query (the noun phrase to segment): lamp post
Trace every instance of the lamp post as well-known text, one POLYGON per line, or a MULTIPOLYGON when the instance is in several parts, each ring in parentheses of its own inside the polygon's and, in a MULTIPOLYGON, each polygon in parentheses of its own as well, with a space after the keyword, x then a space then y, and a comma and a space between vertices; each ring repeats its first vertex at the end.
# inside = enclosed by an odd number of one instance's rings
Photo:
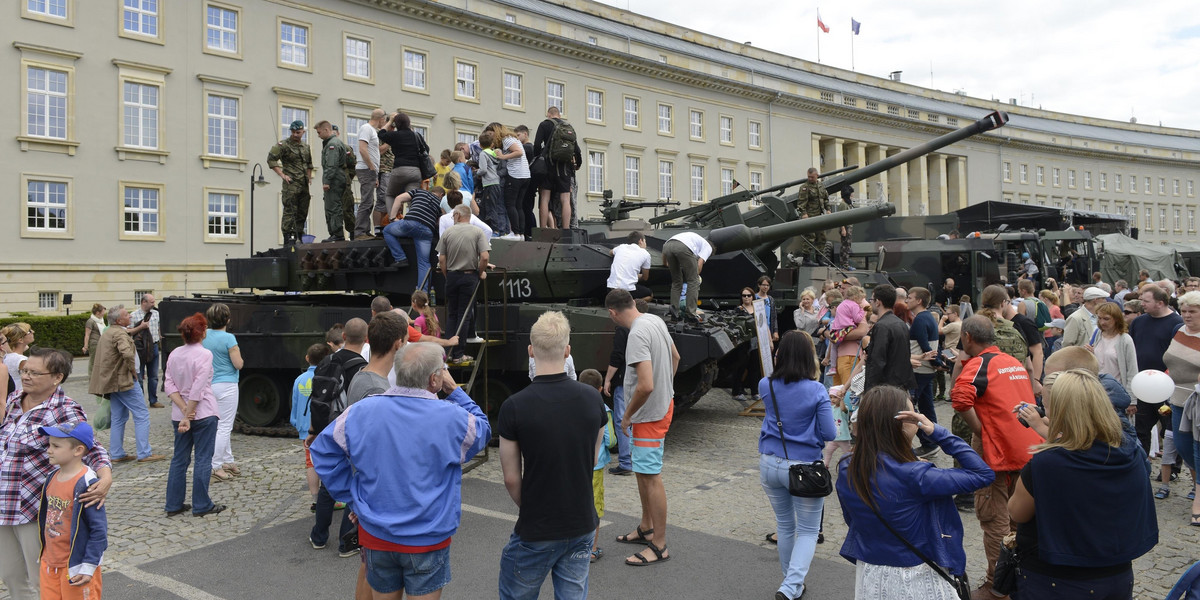
POLYGON ((253 257, 254 253, 253 247, 254 245, 254 222, 255 188, 269 185, 269 182, 264 178, 261 163, 256 163, 252 169, 250 180, 251 184, 250 191, 250 201, 249 226, 250 234, 249 238, 250 244, 250 256, 253 257), (257 172, 257 178, 254 176, 257 172))

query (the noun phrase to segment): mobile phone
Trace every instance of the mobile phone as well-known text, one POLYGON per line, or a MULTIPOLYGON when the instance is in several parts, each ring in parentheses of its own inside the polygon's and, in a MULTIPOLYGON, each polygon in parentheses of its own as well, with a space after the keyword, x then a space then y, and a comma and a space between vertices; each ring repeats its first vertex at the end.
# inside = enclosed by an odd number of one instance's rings
POLYGON ((951 361, 955 360, 957 355, 954 350, 950 349, 944 349, 941 354, 947 360, 951 361))

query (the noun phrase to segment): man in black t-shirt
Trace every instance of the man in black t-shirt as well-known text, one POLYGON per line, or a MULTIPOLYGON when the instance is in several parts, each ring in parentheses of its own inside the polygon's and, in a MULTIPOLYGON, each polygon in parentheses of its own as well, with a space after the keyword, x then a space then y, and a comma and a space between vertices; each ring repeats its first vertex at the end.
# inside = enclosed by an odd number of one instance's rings
POLYGON ((568 320, 559 312, 545 312, 530 329, 530 354, 536 365, 536 376, 530 385, 502 403, 496 430, 500 437, 500 453, 505 486, 519 509, 519 517, 508 544, 503 549, 499 580, 499 599, 536 598, 546 574, 554 573, 555 598, 587 598, 590 553, 598 520, 592 496, 592 474, 608 419, 599 391, 569 378, 564 371, 565 361, 570 352, 568 320), (526 570, 537 572, 540 568, 545 575, 529 582, 526 570))

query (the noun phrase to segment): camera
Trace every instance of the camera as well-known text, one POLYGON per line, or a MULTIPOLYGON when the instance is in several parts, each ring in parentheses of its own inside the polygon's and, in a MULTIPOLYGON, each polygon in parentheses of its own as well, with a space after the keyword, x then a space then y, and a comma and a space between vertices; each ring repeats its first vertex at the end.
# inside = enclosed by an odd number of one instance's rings
MULTIPOLYGON (((1033 408, 1038 413, 1040 417, 1045 417, 1045 410, 1043 406, 1037 405, 1031 405, 1027 403, 1022 403, 1018 408, 1018 410, 1028 406, 1033 408)), ((1022 418, 1023 417, 1018 416, 1018 420, 1020 424, 1027 428, 1029 427, 1029 423, 1022 418)))

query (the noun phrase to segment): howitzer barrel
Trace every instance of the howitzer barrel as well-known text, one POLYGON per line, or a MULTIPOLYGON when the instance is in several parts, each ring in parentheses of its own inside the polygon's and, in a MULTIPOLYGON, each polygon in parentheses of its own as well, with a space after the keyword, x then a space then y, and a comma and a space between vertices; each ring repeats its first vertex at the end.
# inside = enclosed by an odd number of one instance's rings
POLYGON ((824 188, 832 195, 838 192, 844 187, 903 164, 944 147, 972 136, 1004 126, 1009 120, 1008 115, 1001 111, 995 111, 975 122, 959 129, 859 169, 824 180, 824 188))
POLYGON ((888 203, 879 205, 852 209, 759 228, 752 228, 741 224, 725 227, 711 231, 708 238, 716 254, 752 248, 781 241, 793 237, 890 216, 896 212, 895 205, 888 203))

